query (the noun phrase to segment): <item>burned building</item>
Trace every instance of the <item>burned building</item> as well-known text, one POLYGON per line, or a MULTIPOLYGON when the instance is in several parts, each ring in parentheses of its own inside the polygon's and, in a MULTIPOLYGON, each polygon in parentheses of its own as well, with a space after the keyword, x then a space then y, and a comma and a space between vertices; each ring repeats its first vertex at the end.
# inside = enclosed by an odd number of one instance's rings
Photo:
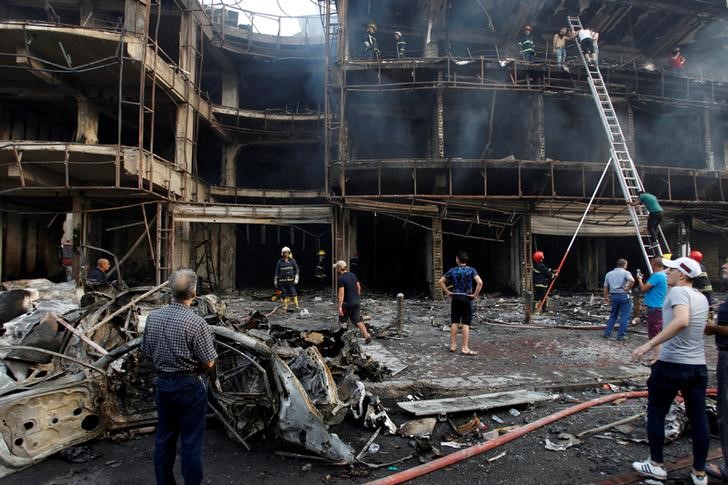
POLYGON ((723 1, 650 2, 393 0, 376 2, 318 1, 318 15, 295 18, 241 11, 237 2, 185 0, 1 0, 0 5, 0 110, 1 280, 35 277, 63 278, 60 245, 66 244, 74 277, 81 281, 99 256, 112 252, 125 279, 133 283, 161 283, 171 268, 194 267, 214 290, 268 286, 281 245, 290 246, 302 269, 302 285, 312 284, 317 250, 326 249, 330 261, 358 257, 360 278, 368 288, 429 293, 457 250, 465 249, 484 276, 487 291, 522 292, 527 286, 531 251, 541 249, 556 264, 593 193, 595 202, 559 280, 570 288, 593 289, 618 256, 644 264, 613 169, 594 193, 609 158, 609 145, 573 41, 568 44, 566 71, 555 64, 550 40, 571 14, 599 33, 600 68, 644 187, 660 199, 667 212, 663 227, 674 252, 689 245, 703 251, 712 278, 728 253, 725 241, 728 148, 726 51, 721 48, 728 12, 723 1), (517 42, 525 24, 532 28, 536 51, 534 62, 521 61, 517 42), (363 51, 365 28, 375 23, 380 55, 369 60, 363 51), (688 60, 680 72, 668 69, 667 56, 678 45, 688 60), (395 30, 407 41, 404 58, 393 40, 395 30), (282 26, 296 24, 295 34, 286 35, 282 26), (273 35, 261 28, 273 24, 273 35))

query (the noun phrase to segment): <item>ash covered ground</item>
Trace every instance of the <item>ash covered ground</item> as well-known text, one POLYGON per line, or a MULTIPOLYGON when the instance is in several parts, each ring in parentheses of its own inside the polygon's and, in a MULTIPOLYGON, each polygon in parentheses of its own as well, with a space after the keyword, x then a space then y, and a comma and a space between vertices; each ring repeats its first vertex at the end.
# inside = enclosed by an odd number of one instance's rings
MULTIPOLYGON (((562 295, 552 300, 549 312, 524 325, 522 301, 490 294, 478 302, 471 338, 471 347, 480 353, 473 357, 448 351, 449 303, 425 299, 405 301, 403 333, 396 332, 397 302, 391 296, 367 294, 363 300, 365 320, 378 336, 371 346, 361 346, 367 355, 391 367, 394 373, 378 382, 364 382, 368 390, 381 396, 390 417, 397 426, 417 418, 396 406, 398 401, 423 400, 454 396, 467 396, 498 391, 537 390, 552 396, 548 401, 493 409, 451 413, 437 418, 429 440, 381 433, 373 442, 380 449, 362 456, 363 463, 337 467, 312 457, 298 459, 279 452, 307 455, 307 451, 274 443, 266 432, 250 442, 254 450, 249 452, 230 438, 216 420, 210 418, 204 457, 206 483, 362 483, 403 470, 465 446, 484 442, 494 430, 506 431, 587 400, 627 390, 643 389, 650 367, 629 361, 630 352, 647 339, 645 324, 631 324, 627 342, 603 339, 601 329, 609 310, 596 295, 562 295), (455 429, 470 423, 475 429, 460 435, 455 429)), ((622 483, 630 483, 629 462, 648 456, 643 416, 647 399, 627 399, 578 413, 535 431, 491 451, 415 480, 415 483, 432 484, 455 480, 483 483, 593 483, 619 476, 622 483), (563 445, 567 436, 633 416, 632 422, 582 438, 579 443, 557 452, 545 449, 547 441, 563 445)), ((72 463, 58 455, 4 479, 4 483, 111 484, 153 483, 153 434, 126 433, 86 443, 92 453, 100 456, 84 463, 72 463)), ((336 322, 334 299, 324 292, 306 295, 300 304, 304 312, 288 313, 276 310, 269 321, 302 331, 336 322)), ((244 317, 255 311, 268 314, 278 306, 261 291, 226 297, 228 317, 244 317)), ((359 453, 374 432, 349 418, 329 428, 359 453)), ((666 447, 666 463, 673 466, 690 453, 689 429, 666 447)), ((689 483, 689 467, 670 472, 668 483, 689 483)), ((711 339, 706 339, 706 353, 713 382, 716 352, 711 339)), ((710 450, 720 446, 714 437, 710 450)))

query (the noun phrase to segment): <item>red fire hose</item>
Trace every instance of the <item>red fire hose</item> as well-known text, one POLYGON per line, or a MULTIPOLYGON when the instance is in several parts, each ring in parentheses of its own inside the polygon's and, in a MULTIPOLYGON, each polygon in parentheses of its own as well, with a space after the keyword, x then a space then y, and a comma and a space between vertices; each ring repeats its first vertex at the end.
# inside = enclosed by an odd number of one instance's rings
MULTIPOLYGON (((565 409, 513 430, 497 438, 453 453, 429 462, 377 480, 369 482, 365 485, 382 485, 399 484, 454 464, 469 458, 489 451, 499 447, 535 430, 571 415, 592 407, 624 398, 639 398, 648 396, 648 391, 631 391, 613 394, 587 401, 565 409)), ((716 394, 716 389, 708 389, 707 394, 716 394)))

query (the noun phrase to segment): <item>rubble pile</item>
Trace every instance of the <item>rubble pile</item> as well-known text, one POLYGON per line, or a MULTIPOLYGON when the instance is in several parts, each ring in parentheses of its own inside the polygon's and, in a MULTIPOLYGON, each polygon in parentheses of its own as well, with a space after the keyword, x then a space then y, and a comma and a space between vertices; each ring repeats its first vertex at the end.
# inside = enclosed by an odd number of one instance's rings
MULTIPOLYGON (((52 454, 107 433, 155 424, 154 371, 150 362, 135 349, 140 345, 146 313, 170 300, 163 286, 86 293, 79 305, 58 296, 72 296, 65 287, 61 289, 41 284, 37 294, 17 288, 7 298, 15 307, 6 318, 0 349, 0 413, 5 417, 0 430, 0 477, 28 466, 52 454)), ((209 406, 233 439, 249 449, 256 438, 274 436, 284 443, 303 448, 331 462, 352 463, 355 459, 353 449, 327 428, 342 422, 347 416, 369 428, 395 433, 396 428, 378 398, 367 391, 359 376, 380 381, 389 370, 364 354, 354 333, 335 322, 321 322, 311 318, 271 323, 269 314, 253 311, 241 318, 228 318, 226 301, 214 295, 197 297, 192 307, 210 324, 219 356, 218 365, 210 377, 209 406)))

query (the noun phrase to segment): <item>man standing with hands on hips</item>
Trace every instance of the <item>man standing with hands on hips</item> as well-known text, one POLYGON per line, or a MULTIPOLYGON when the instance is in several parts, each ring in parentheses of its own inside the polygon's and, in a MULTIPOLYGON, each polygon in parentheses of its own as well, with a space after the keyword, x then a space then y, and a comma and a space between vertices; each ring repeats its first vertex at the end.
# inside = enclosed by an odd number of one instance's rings
POLYGON ((469 334, 473 316, 472 301, 477 298, 483 286, 483 282, 475 269, 467 265, 469 257, 465 251, 459 251, 456 256, 456 266, 449 270, 439 279, 438 283, 442 290, 451 300, 450 352, 456 352, 457 344, 458 326, 462 324, 462 344, 461 351, 463 355, 474 356, 478 353, 469 349, 469 334), (448 281, 452 286, 452 292, 447 285, 448 281), (473 282, 476 286, 473 291, 473 282))

